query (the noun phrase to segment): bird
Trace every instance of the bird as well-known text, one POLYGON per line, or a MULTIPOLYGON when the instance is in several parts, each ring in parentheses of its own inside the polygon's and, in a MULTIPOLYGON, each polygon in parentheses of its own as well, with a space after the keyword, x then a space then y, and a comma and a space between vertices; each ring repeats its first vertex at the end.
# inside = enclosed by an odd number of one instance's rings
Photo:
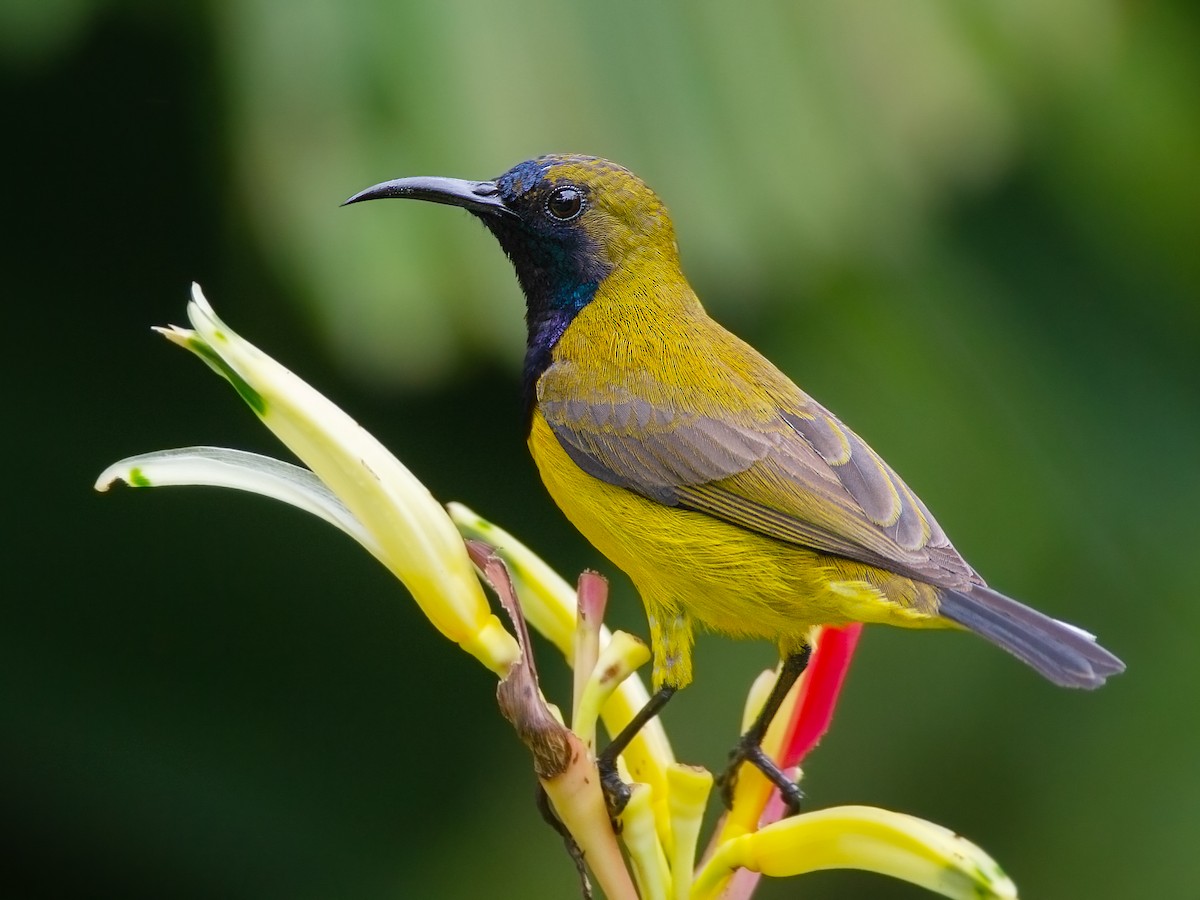
POLYGON ((780 674, 761 712, 739 740, 721 782, 728 804, 741 762, 753 763, 777 786, 790 813, 799 808, 801 792, 760 748, 765 729, 808 661, 814 627, 858 622, 914 628, 965 629, 1001 647, 1059 686, 1093 689, 1126 666, 1086 631, 1045 615, 991 588, 961 556, 923 502, 867 443, 747 343, 710 318, 683 273, 672 220, 660 198, 633 172, 604 158, 558 153, 526 160, 490 181, 425 176, 391 179, 356 193, 342 205, 383 198, 414 199, 461 207, 482 221, 510 260, 526 302, 527 341, 522 374, 522 395, 528 447, 548 493, 579 532, 631 579, 645 606, 653 654, 651 699, 600 755, 605 784, 622 801, 614 760, 642 726, 693 679, 693 635, 697 626, 735 637, 772 640, 781 654, 780 674))

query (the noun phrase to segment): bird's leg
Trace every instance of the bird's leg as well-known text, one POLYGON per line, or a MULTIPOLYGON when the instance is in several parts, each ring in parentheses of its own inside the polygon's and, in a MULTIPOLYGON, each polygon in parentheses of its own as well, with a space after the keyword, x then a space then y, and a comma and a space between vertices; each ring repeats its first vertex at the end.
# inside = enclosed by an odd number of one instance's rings
POLYGON ((623 810, 630 797, 630 789, 621 779, 617 770, 617 758, 623 752, 645 724, 657 715, 678 689, 674 686, 667 685, 660 688, 634 716, 598 756, 597 763, 610 816, 615 819, 623 810))
POLYGON ((774 785, 778 788, 789 815, 797 814, 802 798, 801 791, 762 750, 761 742, 787 694, 808 665, 811 649, 806 647, 785 657, 777 680, 758 715, 750 727, 742 734, 730 755, 730 762, 718 781, 726 808, 732 808, 738 770, 743 762, 750 762, 774 785))

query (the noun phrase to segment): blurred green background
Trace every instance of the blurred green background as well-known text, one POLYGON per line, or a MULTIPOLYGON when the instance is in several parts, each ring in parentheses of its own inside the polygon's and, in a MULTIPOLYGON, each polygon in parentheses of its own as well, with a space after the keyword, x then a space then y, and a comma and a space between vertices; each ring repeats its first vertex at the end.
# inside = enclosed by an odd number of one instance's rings
MULTIPOLYGON (((496 712, 491 675, 435 633, 396 583, 355 545, 316 521, 258 498, 200 490, 94 495, 90 483, 111 460, 148 449, 204 443, 282 452, 225 385, 148 328, 182 320, 189 281, 198 280, 229 323, 326 392, 388 444, 443 500, 460 499, 523 536, 566 574, 605 564, 573 533, 543 493, 522 443, 517 377, 523 339, 519 290, 489 236, 462 212, 405 203, 338 209, 349 193, 407 173, 489 178, 528 156, 559 150, 611 156, 646 177, 674 211, 685 268, 712 312, 765 352, 888 457, 992 584, 1098 633, 1130 668, 1096 695, 1056 690, 1004 655, 967 636, 868 630, 833 731, 809 761, 805 786, 812 808, 851 802, 888 806, 940 822, 985 846, 1031 898, 1189 897, 1200 879, 1200 723, 1195 645, 1200 612, 1200 7, 1188 2, 881 2, 607 4, 445 2, 0 0, 0 95, 4 112, 5 469, 9 472, 0 655, 0 800, 7 826, 3 897, 574 897, 572 866, 535 812, 528 755, 496 712)), ((772 648, 708 638, 699 643, 698 682, 666 714, 679 758, 717 768, 733 740, 744 691, 772 648)), ((763 886, 761 897, 916 898, 927 894, 868 874, 833 873, 763 886)), ((627 583, 616 578, 610 623, 645 634, 642 612, 627 583)), ((562 699, 568 679, 553 651, 539 644, 548 694, 562 699)))

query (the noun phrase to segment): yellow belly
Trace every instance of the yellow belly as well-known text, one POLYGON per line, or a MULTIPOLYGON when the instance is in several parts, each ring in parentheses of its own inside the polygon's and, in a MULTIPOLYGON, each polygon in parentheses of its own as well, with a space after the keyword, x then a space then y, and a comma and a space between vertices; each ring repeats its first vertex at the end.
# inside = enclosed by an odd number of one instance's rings
POLYGON ((716 631, 736 636, 769 639, 787 654, 806 644, 812 626, 852 622, 879 622, 910 627, 947 627, 949 623, 929 613, 937 607, 933 589, 879 569, 819 553, 759 535, 701 513, 664 506, 632 492, 595 479, 578 468, 562 448, 542 416, 535 412, 529 438, 530 450, 549 493, 575 527, 611 561, 630 576, 645 603, 655 655, 655 687, 668 683, 681 688, 691 681, 691 620, 716 631))

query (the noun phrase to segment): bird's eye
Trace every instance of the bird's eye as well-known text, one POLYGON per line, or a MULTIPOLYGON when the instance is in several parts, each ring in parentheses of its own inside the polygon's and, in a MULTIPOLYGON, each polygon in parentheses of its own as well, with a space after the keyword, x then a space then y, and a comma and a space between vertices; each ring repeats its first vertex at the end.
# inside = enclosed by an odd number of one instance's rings
POLYGON ((568 221, 579 215, 583 207, 583 193, 578 188, 571 186, 564 186, 556 189, 551 193, 546 202, 546 209, 553 218, 560 221, 568 221))

